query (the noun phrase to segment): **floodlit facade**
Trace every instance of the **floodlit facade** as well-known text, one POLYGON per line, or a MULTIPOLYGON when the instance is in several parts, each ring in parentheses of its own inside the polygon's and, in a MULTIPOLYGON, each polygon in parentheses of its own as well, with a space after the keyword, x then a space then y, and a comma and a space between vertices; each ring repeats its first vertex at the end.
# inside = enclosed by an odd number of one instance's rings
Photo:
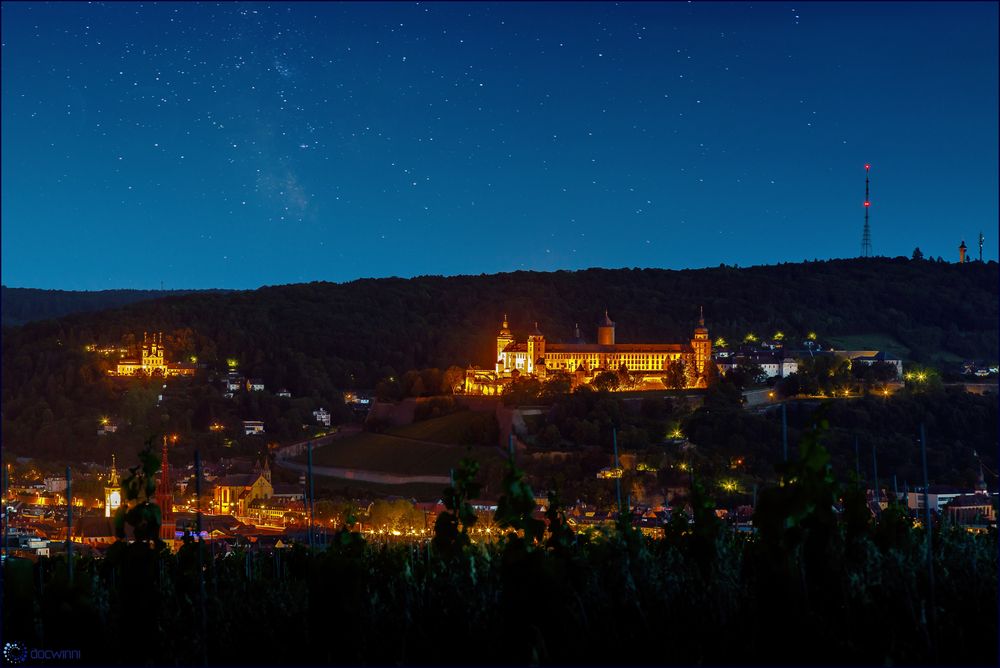
POLYGON ((615 324, 606 313, 597 326, 597 343, 584 343, 577 326, 574 341, 566 343, 549 343, 535 324, 535 330, 522 342, 515 341, 505 315, 496 340, 496 359, 493 371, 473 368, 466 371, 465 392, 472 394, 497 394, 500 387, 516 376, 533 376, 543 379, 550 373, 565 371, 573 375, 574 385, 590 383, 601 371, 619 371, 625 369, 638 381, 638 386, 664 388, 661 379, 671 363, 681 361, 686 369, 686 387, 705 388, 707 383, 708 366, 712 361, 712 344, 702 316, 691 340, 680 343, 615 343, 615 324))
POLYGON ((150 337, 144 332, 140 358, 127 358, 119 361, 116 369, 111 375, 126 376, 132 376, 141 374, 169 376, 194 375, 196 368, 196 364, 178 363, 167 363, 166 358, 162 332, 150 337))

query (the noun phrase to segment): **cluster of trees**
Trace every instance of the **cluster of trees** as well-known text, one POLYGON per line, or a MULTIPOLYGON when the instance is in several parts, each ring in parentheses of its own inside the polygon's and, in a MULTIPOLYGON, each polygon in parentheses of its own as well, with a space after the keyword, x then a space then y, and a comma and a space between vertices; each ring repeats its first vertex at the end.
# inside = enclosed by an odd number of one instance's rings
POLYGON ((420 370, 410 370, 398 377, 391 375, 380 380, 375 386, 376 396, 382 401, 396 401, 409 397, 422 397, 454 394, 461 391, 465 378, 465 370, 460 367, 453 365, 443 371, 437 368, 428 368, 420 370))
MULTIPOLYGON (((856 393, 861 392, 871 392, 897 379, 897 368, 892 363, 877 361, 871 364, 858 363, 845 359, 839 359, 831 355, 820 355, 799 360, 797 372, 777 380, 775 384, 776 391, 784 398, 799 395, 821 395, 834 396, 845 391, 856 393)), ((936 372, 924 371, 932 378, 927 386, 940 385, 940 379, 936 372)))
MULTIPOLYGON (((743 410, 739 388, 725 378, 707 390, 700 406, 676 397, 648 397, 627 402, 622 396, 585 387, 555 398, 547 412, 537 420, 528 421, 530 444, 539 451, 555 449, 580 455, 570 463, 574 475, 558 476, 574 495, 589 496, 598 489, 592 484, 578 484, 572 479, 589 480, 596 468, 610 465, 614 429, 621 454, 633 454, 659 471, 654 477, 636 475, 647 491, 661 490, 675 482, 681 463, 715 479, 730 477, 740 481, 743 490, 774 480, 783 457, 781 414, 779 406, 762 413, 743 410), (682 451, 677 444, 680 439, 687 443, 682 451)), ((883 487, 895 476, 899 490, 922 481, 917 435, 922 421, 928 433, 928 468, 931 481, 972 489, 978 477, 980 457, 989 471, 996 471, 997 413, 996 396, 970 394, 958 389, 928 388, 925 383, 885 396, 874 394, 845 401, 790 401, 786 408, 787 444, 793 457, 811 422, 825 416, 833 426, 826 437, 835 473, 844 477, 860 466, 863 478, 871 480, 873 449, 876 455, 883 487)), ((544 475, 555 475, 555 469, 543 469, 544 475)))
MULTIPOLYGON (((800 455, 782 470, 786 484, 762 489, 754 515, 755 536, 735 534, 716 516, 714 502, 697 478, 692 482, 688 513, 676 507, 662 539, 639 534, 627 513, 612 527, 593 532, 572 532, 557 495, 550 494, 545 519, 536 518, 534 495, 522 472, 509 461, 493 523, 504 532, 495 542, 472 540, 478 520, 469 502, 478 492, 475 463, 465 462, 443 494, 447 510, 438 517, 430 544, 371 544, 347 526, 326 547, 311 552, 303 546, 261 554, 242 546, 229 555, 215 557, 206 545, 188 539, 176 555, 155 545, 159 515, 142 495, 132 495, 121 516, 148 540, 115 543, 104 560, 78 559, 70 581, 65 557, 5 562, 3 621, 6 635, 30 646, 77 647, 88 660, 104 665, 165 664, 470 664, 491 660, 510 665, 674 665, 746 663, 781 664, 815 663, 819 647, 825 661, 840 664, 925 664, 947 659, 952 666, 996 664, 997 533, 975 535, 937 522, 921 528, 895 503, 876 520, 867 509, 861 487, 838 483, 830 473, 828 455, 813 430, 804 440, 800 455)), ((388 503, 386 517, 398 515, 388 503)))
MULTIPOLYGON (((117 346, 144 331, 164 331, 171 362, 195 357, 209 369, 223 370, 234 359, 243 375, 262 378, 269 388, 287 387, 295 397, 311 397, 329 404, 345 388, 373 388, 381 378, 402 378, 404 370, 493 365, 498 318, 506 311, 515 325, 538 322, 550 341, 569 340, 573 323, 598 318, 592 304, 610 304, 620 341, 688 341, 702 303, 712 335, 739 339, 746 331, 819 331, 827 335, 881 332, 903 343, 918 362, 944 350, 965 358, 997 359, 998 341, 997 263, 942 264, 904 259, 871 258, 756 267, 672 271, 645 269, 527 272, 482 276, 362 280, 342 284, 316 283, 262 288, 254 291, 208 292, 170 296, 97 313, 80 313, 3 329, 2 351, 3 440, 8 449, 45 454, 58 443, 70 442, 96 448, 93 420, 116 406, 108 391, 95 385, 107 360, 83 350, 89 344, 117 346)), ((400 396, 441 391, 447 370, 439 383, 419 372, 420 382, 388 389, 400 396)))

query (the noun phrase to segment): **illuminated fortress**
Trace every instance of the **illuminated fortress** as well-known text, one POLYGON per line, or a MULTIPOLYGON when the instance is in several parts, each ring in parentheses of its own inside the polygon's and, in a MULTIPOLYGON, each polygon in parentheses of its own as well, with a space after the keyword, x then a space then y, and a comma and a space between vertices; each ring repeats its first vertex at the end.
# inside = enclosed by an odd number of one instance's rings
POLYGON ((548 343, 537 326, 523 343, 514 339, 505 316, 496 340, 496 359, 494 371, 471 368, 466 373, 465 392, 472 394, 496 394, 516 376, 530 375, 543 380, 552 373, 569 373, 574 386, 590 383, 600 372, 627 370, 639 388, 664 388, 662 378, 671 363, 681 361, 686 371, 685 382, 687 387, 702 388, 706 386, 706 366, 711 363, 711 341, 702 315, 690 341, 679 343, 615 343, 615 324, 606 313, 597 327, 597 343, 584 343, 577 325, 573 343, 548 343))

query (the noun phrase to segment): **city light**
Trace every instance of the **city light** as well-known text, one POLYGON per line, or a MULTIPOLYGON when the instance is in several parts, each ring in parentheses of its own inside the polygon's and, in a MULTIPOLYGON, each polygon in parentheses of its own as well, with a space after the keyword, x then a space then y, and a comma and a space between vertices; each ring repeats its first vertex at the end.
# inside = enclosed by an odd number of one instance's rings
POLYGON ((238 366, 238 360, 234 358, 230 358, 228 359, 227 360, 227 364, 228 368, 232 369, 236 369, 238 366))
POLYGON ((817 340, 817 334, 814 332, 809 332, 807 335, 807 339, 811 341, 813 341, 817 340))

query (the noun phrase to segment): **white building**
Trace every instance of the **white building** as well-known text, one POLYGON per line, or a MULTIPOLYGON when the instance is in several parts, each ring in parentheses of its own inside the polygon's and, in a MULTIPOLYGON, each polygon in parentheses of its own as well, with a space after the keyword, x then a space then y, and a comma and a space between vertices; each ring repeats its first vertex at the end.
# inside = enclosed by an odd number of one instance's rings
MULTIPOLYGON (((927 498, 927 502, 932 511, 938 512, 952 500, 962 495, 971 493, 971 491, 952 487, 931 485, 928 490, 927 498)), ((907 505, 910 510, 924 510, 924 494, 922 490, 910 491, 907 496, 907 505)))
POLYGON ((317 422, 325 426, 329 427, 331 424, 331 414, 323 408, 321 407, 312 413, 317 422))
POLYGON ((246 435, 260 434, 264 433, 264 422, 256 420, 246 420, 242 423, 246 435))
POLYGON ((44 479, 45 491, 55 493, 65 491, 67 486, 65 477, 59 476, 49 476, 44 479))

